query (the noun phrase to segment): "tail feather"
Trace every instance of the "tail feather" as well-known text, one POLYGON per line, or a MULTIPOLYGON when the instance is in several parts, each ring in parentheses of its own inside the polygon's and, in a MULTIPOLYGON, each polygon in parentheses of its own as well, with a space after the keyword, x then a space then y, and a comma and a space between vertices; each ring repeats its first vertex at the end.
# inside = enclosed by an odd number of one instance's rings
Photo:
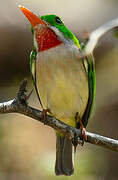
POLYGON ((56 156, 55 171, 56 175, 65 175, 69 176, 73 174, 74 173, 73 160, 73 155, 72 144, 69 138, 62 136, 61 136, 58 134, 56 134, 56 156))

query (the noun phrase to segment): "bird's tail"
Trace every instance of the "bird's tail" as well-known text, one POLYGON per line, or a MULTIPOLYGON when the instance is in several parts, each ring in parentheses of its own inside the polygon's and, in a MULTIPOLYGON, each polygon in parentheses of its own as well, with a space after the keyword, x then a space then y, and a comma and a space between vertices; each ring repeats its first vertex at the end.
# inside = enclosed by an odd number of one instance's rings
POLYGON ((61 136, 58 134, 56 134, 56 156, 55 171, 56 175, 65 175, 69 176, 73 174, 74 173, 73 160, 73 151, 72 144, 69 138, 62 136, 61 136))

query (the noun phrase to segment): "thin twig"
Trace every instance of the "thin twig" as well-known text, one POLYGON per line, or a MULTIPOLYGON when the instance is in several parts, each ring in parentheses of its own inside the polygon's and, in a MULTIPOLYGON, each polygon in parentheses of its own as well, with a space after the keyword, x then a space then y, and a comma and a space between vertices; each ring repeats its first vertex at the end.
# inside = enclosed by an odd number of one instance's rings
MULTIPOLYGON (((44 123, 44 121, 42 118, 42 111, 39 110, 32 107, 28 106, 27 101, 26 90, 27 82, 25 79, 20 85, 19 92, 18 90, 17 97, 12 100, 10 100, 6 102, 0 103, 0 114, 7 113, 18 113, 23 114, 25 115, 41 122, 44 123)), ((45 124, 60 132, 71 139, 75 138, 75 134, 77 138, 78 136, 78 141, 79 143, 82 137, 81 132, 79 129, 77 129, 72 127, 49 115, 47 115, 45 124)), ((118 140, 116 140, 96 134, 90 132, 86 132, 87 137, 87 141, 86 142, 100 146, 114 151, 118 152, 118 140)))

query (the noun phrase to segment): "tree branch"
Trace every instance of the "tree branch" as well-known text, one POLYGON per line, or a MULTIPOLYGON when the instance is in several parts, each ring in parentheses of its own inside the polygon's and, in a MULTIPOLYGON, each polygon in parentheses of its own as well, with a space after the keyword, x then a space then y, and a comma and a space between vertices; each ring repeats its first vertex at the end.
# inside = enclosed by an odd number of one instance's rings
MULTIPOLYGON (((18 113, 23 114, 34 119, 39 121, 49 126, 67 136, 72 140, 75 136, 78 137, 78 142, 79 144, 82 138, 81 131, 78 129, 72 127, 49 115, 46 116, 46 120, 44 123, 44 120, 42 118, 42 111, 39 110, 32 107, 28 106, 27 99, 28 101, 29 96, 26 95, 26 92, 27 80, 23 80, 21 84, 18 92, 16 98, 13 99, 6 102, 0 103, 0 114, 7 113, 18 113)), ((118 152, 118 140, 115 140, 107 137, 101 136, 97 134, 91 133, 86 131, 87 139, 87 141, 86 142, 100 146, 114 151, 118 152)))

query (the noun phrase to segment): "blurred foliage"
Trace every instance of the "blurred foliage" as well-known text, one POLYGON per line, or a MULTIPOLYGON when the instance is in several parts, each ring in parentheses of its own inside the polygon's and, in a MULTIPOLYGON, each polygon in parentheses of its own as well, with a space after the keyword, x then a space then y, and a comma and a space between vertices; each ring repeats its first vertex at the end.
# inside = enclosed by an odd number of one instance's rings
MULTIPOLYGON (((8 1, 1 1, 0 12, 1 17, 0 26, 0 102, 5 101, 14 97, 15 97, 20 81, 26 76, 28 79, 28 91, 32 90, 32 84, 29 69, 29 54, 32 48, 32 35, 30 31, 30 25, 17 7, 18 4, 21 4, 33 10, 33 11, 42 15, 53 13, 59 15, 64 21, 67 26, 81 39, 82 32, 90 32, 104 23, 118 16, 118 1, 114 0, 105 0, 101 1, 93 0, 75 0, 71 1, 65 0, 61 1, 53 0, 48 1, 46 0, 33 0, 35 1, 27 0, 19 1, 12 0, 8 1)), ((0 115, 0 179, 5 180, 20 180, 57 179, 59 178, 63 180, 67 179, 70 177, 56 177, 54 174, 55 148, 55 134, 52 129, 22 115, 14 114, 7 114, 5 115, 0 115)), ((109 33, 103 37, 95 51, 96 73, 97 82, 96 103, 93 118, 89 121, 88 130, 117 139, 118 135, 117 129, 118 125, 117 115, 118 117, 118 85, 117 81, 118 73, 118 39, 111 36, 111 33, 109 33)), ((117 167, 118 157, 117 153, 98 147, 88 144, 83 147, 79 146, 75 158, 75 174, 71 178, 73 180, 77 179, 86 180, 84 179, 91 180, 118 180, 118 172, 117 167)), ((30 99, 30 104, 35 107, 39 108, 39 104, 35 92, 34 92, 30 99)))

